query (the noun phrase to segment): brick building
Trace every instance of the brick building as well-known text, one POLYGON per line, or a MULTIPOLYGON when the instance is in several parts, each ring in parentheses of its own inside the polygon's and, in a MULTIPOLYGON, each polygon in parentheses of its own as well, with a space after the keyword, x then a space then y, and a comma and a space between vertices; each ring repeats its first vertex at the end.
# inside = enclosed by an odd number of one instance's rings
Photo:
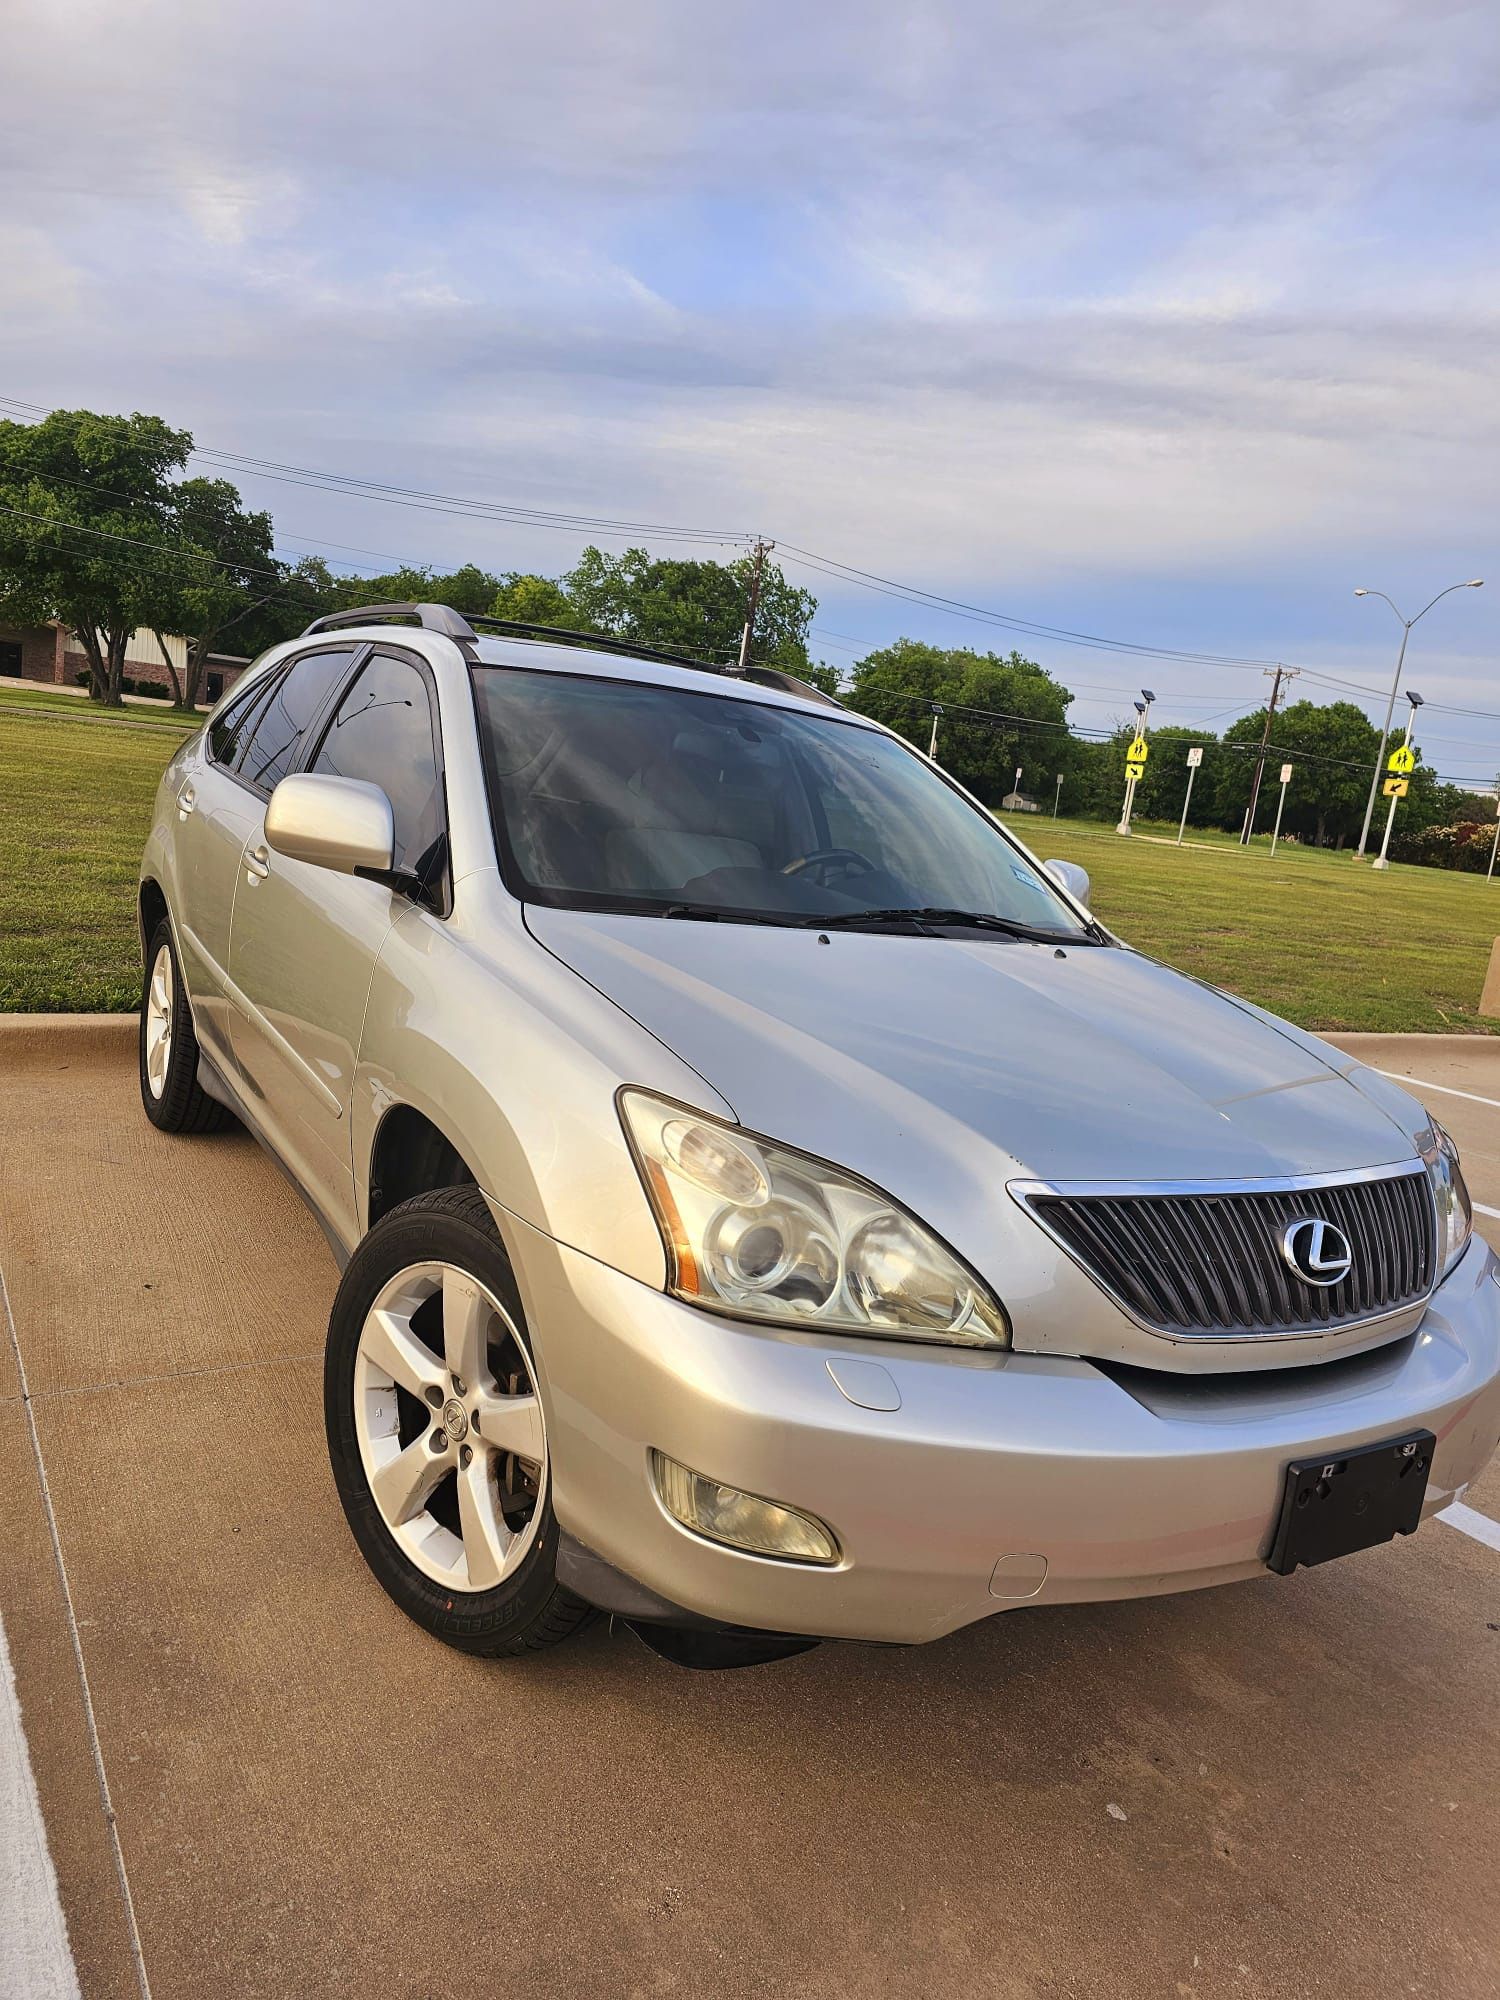
MULTIPOLYGON (((40 626, 19 626, 0 623, 0 676, 67 686, 87 684, 88 661, 74 630, 54 621, 40 626)), ((124 680, 170 688, 171 680, 157 640, 151 632, 138 629, 129 640, 123 671, 124 680)), ((211 703, 230 687, 250 663, 245 657, 210 653, 203 678, 202 697, 211 703)), ((180 679, 186 664, 187 642, 178 636, 163 635, 180 679)))

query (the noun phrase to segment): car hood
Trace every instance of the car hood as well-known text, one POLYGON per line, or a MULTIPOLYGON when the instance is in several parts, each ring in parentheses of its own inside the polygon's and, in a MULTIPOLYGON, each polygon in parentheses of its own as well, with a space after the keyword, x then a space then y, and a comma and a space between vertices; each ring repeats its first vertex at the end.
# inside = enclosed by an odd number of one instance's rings
POLYGON ((596 914, 527 906, 527 924, 539 941, 690 1064, 749 1128, 862 1172, 895 1194, 948 1173, 1058 1180, 1232 1179, 1336 1172, 1411 1158, 1422 1112, 1390 1086, 1360 1087, 1372 1074, 1327 1045, 1127 948, 1041 945, 993 937, 949 938, 803 930, 596 914))

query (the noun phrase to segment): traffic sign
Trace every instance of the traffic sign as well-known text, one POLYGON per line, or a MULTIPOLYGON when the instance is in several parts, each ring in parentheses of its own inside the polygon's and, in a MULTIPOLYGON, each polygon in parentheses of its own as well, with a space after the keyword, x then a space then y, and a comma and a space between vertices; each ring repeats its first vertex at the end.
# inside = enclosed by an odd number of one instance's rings
POLYGON ((1284 786, 1289 782, 1293 771, 1293 767, 1291 763, 1286 763, 1281 767, 1280 778, 1280 783, 1284 786))
POLYGON ((1144 775, 1144 763, 1139 761, 1131 761, 1126 764, 1126 777, 1130 780, 1139 781, 1144 775))
POLYGON ((1404 776, 1412 772, 1415 765, 1415 752, 1407 745, 1403 744, 1395 749, 1388 758, 1388 769, 1393 773, 1404 776))
POLYGON ((1195 746, 1188 749, 1187 764, 1190 769, 1195 769, 1201 766, 1203 754, 1202 746, 1195 746))
POLYGON ((1386 779, 1383 786, 1383 794, 1388 797, 1396 799, 1404 798, 1408 794, 1409 780, 1404 776, 1393 776, 1386 779))
POLYGON ((1144 764, 1149 754, 1149 747, 1143 735, 1137 733, 1130 744, 1127 751, 1127 762, 1138 764, 1144 764))

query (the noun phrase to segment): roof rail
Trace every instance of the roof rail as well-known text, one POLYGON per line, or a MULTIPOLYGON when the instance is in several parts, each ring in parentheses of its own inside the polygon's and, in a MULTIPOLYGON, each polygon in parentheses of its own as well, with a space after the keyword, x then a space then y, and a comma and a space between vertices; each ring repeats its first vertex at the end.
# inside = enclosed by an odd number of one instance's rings
POLYGON ((520 637, 582 645, 619 655, 670 664, 722 677, 740 679, 840 708, 843 704, 811 684, 783 670, 752 665, 741 668, 738 664, 723 664, 647 647, 609 635, 506 619, 488 614, 475 615, 471 622, 482 629, 520 637))
POLYGON ((834 696, 803 679, 784 670, 747 664, 744 669, 730 669, 736 676, 752 683, 795 695, 820 704, 842 709, 845 705, 834 696))
POLYGON ((445 605, 408 602, 390 602, 351 608, 314 619, 305 629, 303 637, 318 632, 400 618, 413 619, 424 629, 436 632, 464 644, 472 644, 476 637, 473 627, 462 615, 445 605))
POLYGON ((844 706, 837 699, 798 677, 777 668, 723 664, 643 646, 611 635, 507 619, 483 613, 467 617, 442 604, 392 602, 355 607, 314 619, 305 629, 303 635, 397 619, 413 619, 423 628, 453 639, 467 649, 477 641, 476 627, 506 635, 585 647, 729 678, 737 678, 837 708, 844 706))
POLYGON ((611 635, 513 620, 487 614, 475 616, 473 623, 487 631, 528 638, 585 646, 625 656, 639 658, 722 675, 733 670, 703 659, 650 648, 611 635))

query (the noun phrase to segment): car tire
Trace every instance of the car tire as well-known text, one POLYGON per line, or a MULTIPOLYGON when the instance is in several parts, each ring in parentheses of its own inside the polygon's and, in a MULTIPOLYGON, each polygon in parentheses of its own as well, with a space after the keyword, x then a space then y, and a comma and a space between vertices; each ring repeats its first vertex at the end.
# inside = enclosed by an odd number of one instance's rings
POLYGON ((226 1108, 203 1091, 198 1081, 199 1048, 193 1024, 190 1004, 183 984, 169 920, 163 916, 153 929, 147 944, 138 1033, 139 1081, 145 1115, 161 1130, 187 1135, 219 1130, 231 1117, 226 1108))
POLYGON ((532 1346, 511 1266, 485 1198, 473 1185, 431 1191, 400 1204, 372 1227, 347 1265, 331 1313, 325 1363, 325 1423, 334 1478, 350 1529, 378 1583, 413 1621, 449 1646, 483 1658, 525 1654, 568 1639, 594 1616, 593 1608, 557 1582, 558 1529, 551 1503, 550 1460, 532 1346))

